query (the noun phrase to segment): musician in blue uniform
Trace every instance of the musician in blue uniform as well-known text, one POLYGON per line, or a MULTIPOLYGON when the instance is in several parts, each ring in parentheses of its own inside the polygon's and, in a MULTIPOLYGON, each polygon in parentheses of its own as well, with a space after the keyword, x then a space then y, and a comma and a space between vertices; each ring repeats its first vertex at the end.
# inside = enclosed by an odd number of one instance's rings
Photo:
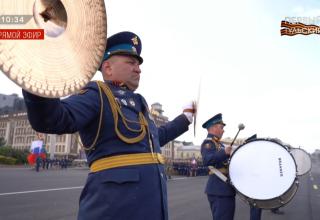
MULTIPOLYGON (((203 164, 206 166, 212 166, 220 172, 226 176, 228 176, 228 160, 230 156, 231 150, 231 146, 225 147, 220 141, 223 135, 225 123, 223 122, 221 112, 211 118, 202 125, 203 128, 207 129, 208 133, 207 138, 203 142, 201 146, 201 152, 203 160, 203 164)), ((212 213, 213 219, 224 220, 231 220, 234 218, 235 206, 235 190, 229 183, 225 182, 221 179, 214 173, 210 173, 208 181, 205 189, 212 213)))
POLYGON ((143 96, 134 92, 138 87, 141 73, 140 66, 143 61, 141 55, 141 40, 136 34, 129 32, 121 32, 108 38, 106 51, 100 68, 105 82, 90 82, 79 94, 73 95, 65 99, 52 99, 40 97, 27 92, 23 91, 28 112, 29 121, 36 131, 44 133, 59 134, 79 132, 86 153, 90 171, 85 185, 80 197, 78 217, 79 220, 139 220, 146 219, 161 220, 168 219, 166 177, 160 147, 179 136, 186 131, 193 118, 193 105, 187 105, 184 112, 167 124, 157 128, 149 111, 147 103, 143 96))

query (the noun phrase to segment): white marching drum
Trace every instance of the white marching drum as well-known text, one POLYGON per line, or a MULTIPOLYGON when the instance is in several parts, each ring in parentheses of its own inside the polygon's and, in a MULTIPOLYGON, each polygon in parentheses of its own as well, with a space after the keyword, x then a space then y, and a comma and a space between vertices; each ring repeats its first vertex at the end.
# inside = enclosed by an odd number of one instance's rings
POLYGON ((276 142, 264 139, 255 139, 255 140, 245 143, 235 150, 230 159, 229 169, 230 181, 235 188, 240 197, 252 205, 260 208, 269 209, 280 207, 289 202, 295 194, 298 188, 298 183, 296 175, 297 171, 295 160, 285 147, 276 142))
POLYGON ((301 176, 307 173, 311 170, 311 163, 312 165, 311 159, 308 153, 304 150, 300 148, 292 148, 291 147, 290 152, 294 158, 295 161, 297 166, 297 175, 300 176, 301 176))

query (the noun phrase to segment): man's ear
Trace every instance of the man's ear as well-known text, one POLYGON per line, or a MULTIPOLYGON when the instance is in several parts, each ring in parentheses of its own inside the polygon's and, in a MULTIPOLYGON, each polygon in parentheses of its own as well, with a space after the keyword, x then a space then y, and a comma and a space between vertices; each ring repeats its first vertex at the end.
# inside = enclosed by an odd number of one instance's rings
POLYGON ((111 76, 111 66, 109 61, 108 60, 104 60, 106 61, 103 61, 101 69, 101 72, 104 74, 102 75, 111 76))

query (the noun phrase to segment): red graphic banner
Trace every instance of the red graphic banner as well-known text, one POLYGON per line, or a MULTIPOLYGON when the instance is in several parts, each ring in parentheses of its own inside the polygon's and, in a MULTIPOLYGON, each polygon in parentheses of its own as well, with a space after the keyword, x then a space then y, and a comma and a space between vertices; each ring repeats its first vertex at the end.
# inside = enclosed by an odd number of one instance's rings
POLYGON ((0 29, 0 40, 43 40, 44 38, 44 30, 42 29, 0 29))

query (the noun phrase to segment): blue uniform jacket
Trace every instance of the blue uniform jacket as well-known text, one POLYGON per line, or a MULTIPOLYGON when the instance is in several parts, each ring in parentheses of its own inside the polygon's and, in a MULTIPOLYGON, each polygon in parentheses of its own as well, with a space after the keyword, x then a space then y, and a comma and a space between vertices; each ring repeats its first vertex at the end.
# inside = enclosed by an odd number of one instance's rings
MULTIPOLYGON (((94 173, 89 173, 86 184, 80 197, 78 219, 102 220, 117 220, 168 219, 166 179, 163 164, 149 164, 114 168, 94 173)), ((97 82, 90 82, 80 93, 61 100, 39 97, 25 91, 23 93, 28 112, 28 118, 33 128, 38 132, 56 134, 73 133, 79 131, 84 146, 91 146, 97 133, 101 106, 97 82)), ((157 128, 148 110, 147 104, 142 96, 123 87, 107 82, 125 117, 130 120, 137 121, 139 112, 143 113, 148 123, 151 137, 154 147, 154 152, 160 153, 160 147, 187 131, 190 123, 186 116, 182 114, 169 123, 157 128)), ((116 155, 135 153, 144 153, 151 152, 147 134, 139 143, 129 144, 120 140, 115 132, 113 118, 107 97, 103 93, 103 100, 104 104, 102 125, 99 137, 93 150, 86 152, 89 166, 99 158, 116 155)), ((129 137, 138 136, 127 129, 119 116, 118 127, 121 133, 129 137)), ((135 123, 129 123, 130 128, 139 129, 139 125, 135 123)))
MULTIPOLYGON (((222 143, 214 141, 214 136, 210 134, 209 133, 207 137, 204 141, 201 146, 201 152, 203 160, 203 164, 206 166, 213 166, 218 169, 220 168, 227 167, 228 160, 230 155, 226 155, 224 150, 224 146, 222 143)), ((206 186, 205 193, 209 195, 222 196, 233 196, 235 195, 235 191, 233 187, 228 183, 226 183, 220 179, 214 174, 210 175, 206 186)))

